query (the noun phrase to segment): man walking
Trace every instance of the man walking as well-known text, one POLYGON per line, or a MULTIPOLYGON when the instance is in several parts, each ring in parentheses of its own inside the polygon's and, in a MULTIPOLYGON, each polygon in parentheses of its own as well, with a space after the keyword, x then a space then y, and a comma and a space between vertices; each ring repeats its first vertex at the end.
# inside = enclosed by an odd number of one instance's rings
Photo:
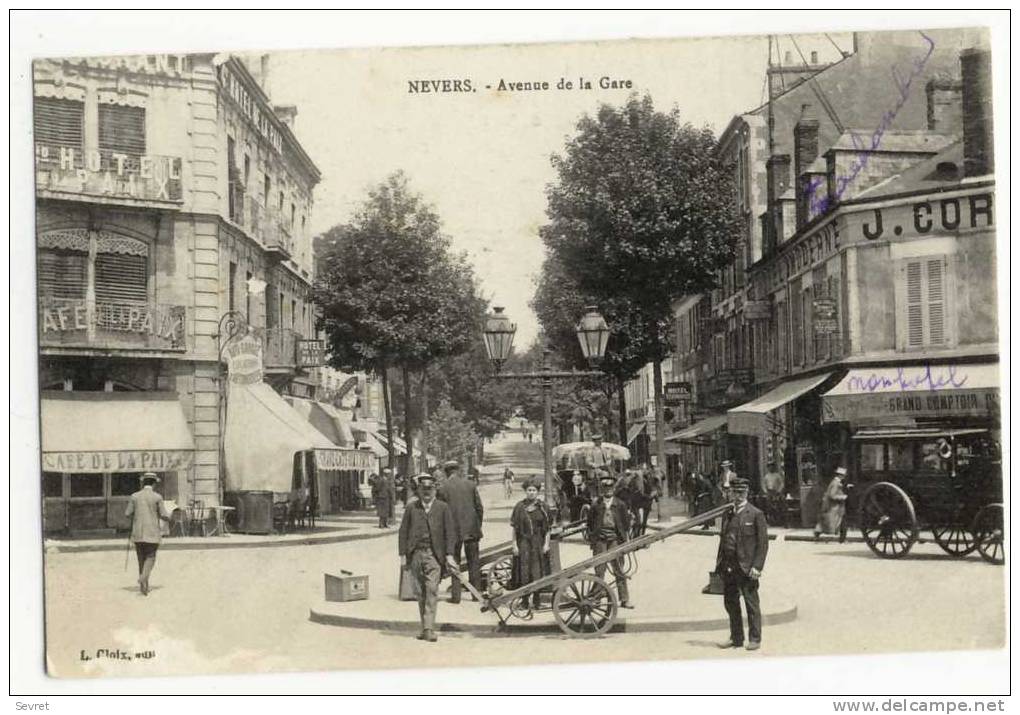
POLYGON ((785 480, 783 475, 777 468, 775 460, 769 460, 762 482, 762 490, 766 496, 769 509, 768 518, 770 525, 785 526, 785 480))
POLYGON ((163 514, 163 497, 153 489, 160 479, 154 472, 145 472, 141 479, 141 489, 132 494, 124 515, 132 519, 131 540, 135 547, 139 572, 138 582, 142 596, 147 596, 150 590, 149 581, 155 563, 157 551, 162 539, 161 520, 170 520, 163 514))
MULTIPOLYGON (((615 495, 616 480, 606 472, 599 472, 600 497, 589 512, 587 527, 588 540, 594 556, 604 553, 610 549, 627 541, 631 526, 630 512, 626 503, 615 495)), ((634 608, 629 599, 627 578, 624 572, 623 556, 608 563, 614 575, 621 608, 634 608)), ((596 574, 599 578, 603 578, 607 568, 606 563, 595 567, 596 574)))
POLYGON ((724 583, 724 604, 730 621, 730 640, 719 644, 719 648, 735 648, 744 644, 743 626, 740 601, 743 596, 748 618, 748 635, 747 650, 756 650, 760 647, 762 623, 758 587, 768 548, 768 537, 766 521, 763 513, 748 502, 748 481, 735 476, 729 480, 734 510, 723 517, 716 569, 724 583))
POLYGON ((439 584, 446 568, 459 568, 451 555, 456 545, 456 529, 451 512, 446 503, 436 499, 436 482, 431 474, 423 473, 417 476, 419 498, 409 503, 403 514, 398 537, 398 549, 401 559, 401 566, 408 568, 416 584, 422 633, 416 638, 430 642, 436 642, 435 623, 437 609, 439 584))
POLYGON ((392 478, 392 469, 384 468, 381 475, 372 484, 372 494, 377 516, 379 521, 378 528, 389 528, 389 520, 393 518, 394 509, 393 505, 394 497, 394 488, 392 478))
MULTIPOLYGON (((469 581, 476 589, 481 590, 481 572, 479 558, 479 542, 482 537, 483 506, 475 483, 461 476, 459 463, 451 460, 444 464, 446 479, 439 490, 438 495, 450 508, 456 528, 456 543, 452 553, 459 569, 462 549, 467 562, 469 581)), ((451 603, 460 603, 462 583, 454 577, 451 592, 451 603)))

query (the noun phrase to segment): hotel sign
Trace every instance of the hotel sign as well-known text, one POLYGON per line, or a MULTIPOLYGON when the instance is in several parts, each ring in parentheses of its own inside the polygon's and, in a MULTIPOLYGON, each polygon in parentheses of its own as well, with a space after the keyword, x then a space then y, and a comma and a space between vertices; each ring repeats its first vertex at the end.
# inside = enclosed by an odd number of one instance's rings
POLYGON ((255 99, 243 83, 230 68, 228 64, 221 64, 219 68, 219 78, 222 85, 241 112, 256 128, 261 135, 271 144, 276 151, 282 153, 282 136, 275 124, 270 111, 262 103, 255 99))
POLYGON ((323 365, 325 361, 325 350, 324 341, 320 340, 297 340, 297 365, 301 368, 319 367, 323 365))
POLYGON ((174 202, 182 202, 182 160, 178 157, 154 155, 138 155, 109 151, 83 151, 79 148, 40 144, 36 144, 37 190, 143 200, 174 202))
POLYGON ((190 450, 133 450, 131 451, 109 451, 97 452, 83 451, 61 452, 43 452, 42 457, 42 471, 81 473, 106 473, 152 471, 158 472, 183 470, 191 466, 195 454, 190 450))

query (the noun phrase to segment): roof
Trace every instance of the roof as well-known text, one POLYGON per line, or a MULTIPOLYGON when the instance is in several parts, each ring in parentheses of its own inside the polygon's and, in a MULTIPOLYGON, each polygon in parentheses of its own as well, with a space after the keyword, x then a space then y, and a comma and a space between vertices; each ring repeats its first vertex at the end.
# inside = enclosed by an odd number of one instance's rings
POLYGON ((959 184, 963 177, 963 142, 961 138, 949 145, 933 156, 919 161, 900 173, 890 177, 859 193, 854 199, 865 199, 929 189, 936 189, 959 184), (951 172, 951 167, 956 169, 951 172))

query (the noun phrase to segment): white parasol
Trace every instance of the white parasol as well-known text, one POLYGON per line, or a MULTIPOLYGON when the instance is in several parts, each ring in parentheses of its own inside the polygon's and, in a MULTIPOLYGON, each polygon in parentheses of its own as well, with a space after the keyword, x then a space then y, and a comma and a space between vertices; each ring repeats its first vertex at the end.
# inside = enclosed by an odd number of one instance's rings
POLYGON ((566 458, 570 464, 576 465, 580 461, 592 466, 603 466, 614 460, 629 460, 631 456, 629 449, 617 444, 604 442, 597 446, 591 441, 560 444, 552 449, 552 457, 556 461, 566 458))

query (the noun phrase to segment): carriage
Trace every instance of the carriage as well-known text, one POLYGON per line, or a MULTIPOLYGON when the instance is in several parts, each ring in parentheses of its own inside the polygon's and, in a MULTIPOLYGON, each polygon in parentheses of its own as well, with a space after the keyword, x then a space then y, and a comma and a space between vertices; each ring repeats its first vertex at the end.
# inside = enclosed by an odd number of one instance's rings
POLYGON ((875 554, 884 558, 904 557, 917 541, 921 530, 930 530, 936 543, 947 553, 955 557, 962 557, 976 551, 988 562, 1001 565, 1005 560, 1003 494, 1000 446, 987 428, 941 428, 928 427, 909 429, 863 429, 853 436, 855 472, 850 482, 852 502, 856 502, 860 529, 865 541, 875 554))
POLYGON ((630 459, 630 451, 625 447, 611 443, 598 443, 588 441, 562 444, 554 447, 552 454, 556 467, 558 493, 557 497, 558 513, 568 522, 583 521, 598 495, 597 470, 604 469, 615 476, 622 474, 625 462, 630 459))

